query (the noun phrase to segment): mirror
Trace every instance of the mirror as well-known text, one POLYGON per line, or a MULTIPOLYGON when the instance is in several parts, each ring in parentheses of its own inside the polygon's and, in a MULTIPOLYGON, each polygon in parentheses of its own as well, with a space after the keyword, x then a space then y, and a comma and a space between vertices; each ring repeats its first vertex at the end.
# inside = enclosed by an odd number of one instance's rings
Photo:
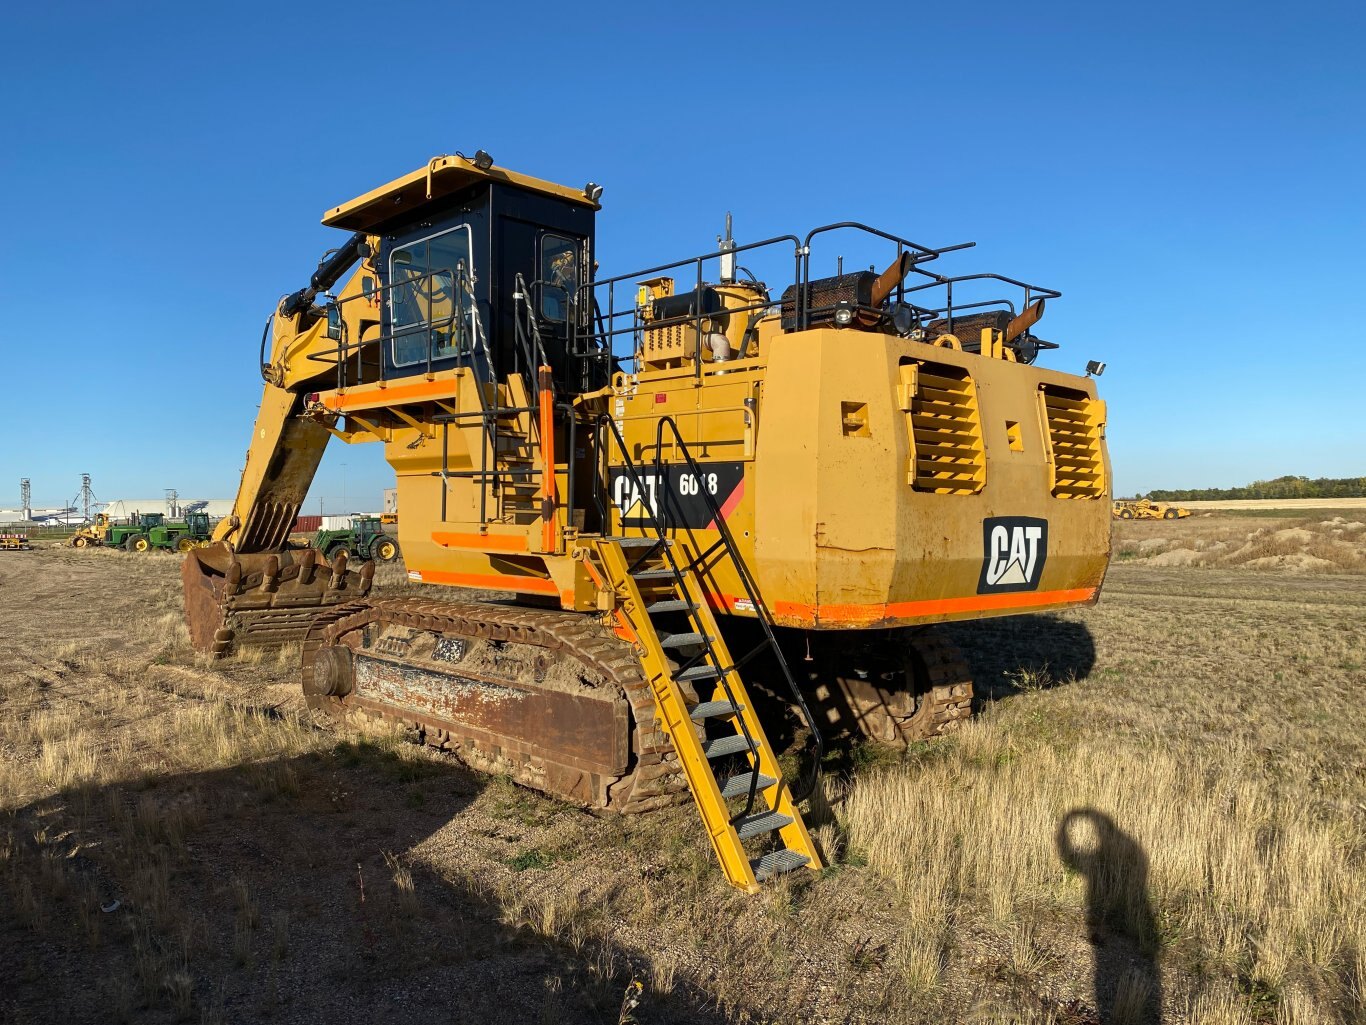
POLYGON ((361 282, 363 295, 369 301, 373 301, 375 292, 375 279, 368 275, 364 275, 361 282))
POLYGON ((343 331, 342 316, 338 305, 334 302, 328 304, 326 308, 327 325, 326 334, 329 339, 341 340, 343 331))

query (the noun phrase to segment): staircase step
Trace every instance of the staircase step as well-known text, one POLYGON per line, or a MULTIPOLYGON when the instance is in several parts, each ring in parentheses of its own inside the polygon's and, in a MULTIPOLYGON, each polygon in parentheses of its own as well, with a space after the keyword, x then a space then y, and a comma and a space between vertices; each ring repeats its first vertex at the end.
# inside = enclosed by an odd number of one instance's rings
POLYGON ((756 791, 760 791, 775 784, 777 780, 752 770, 727 779, 721 786, 721 793, 723 798, 734 798, 748 795, 752 778, 757 776, 758 780, 756 791))
POLYGON ((675 575, 673 568, 666 568, 664 569, 652 569, 633 571, 630 575, 637 580, 655 580, 672 579, 675 575))
POLYGON ((649 537, 622 537, 618 538, 605 538, 612 541, 622 548, 659 547, 667 547, 672 546, 673 542, 667 538, 649 537))
POLYGON ((695 721, 701 721, 707 718, 716 717, 729 717, 738 713, 741 709, 727 700, 701 702, 690 710, 690 718, 695 721))
POLYGON ((682 632, 662 635, 661 646, 666 649, 683 647, 703 643, 712 639, 698 632, 682 632))
POLYGON ((646 607, 646 614, 652 616, 657 614, 681 611, 691 611, 697 608, 695 604, 685 600, 670 599, 651 604, 646 607))
POLYGON ((755 750, 749 741, 740 733, 711 740, 703 741, 702 746, 705 756, 709 759, 755 750))
POLYGON ((792 817, 773 811, 755 813, 735 819, 732 824, 735 828, 740 839, 748 839, 766 833, 778 830, 794 821, 792 817))
POLYGON ((757 880, 761 882, 773 877, 802 867, 808 864, 810 860, 808 856, 789 849, 780 849, 766 854, 750 861, 757 880))
POLYGON ((721 675, 720 669, 712 665, 704 664, 686 670, 675 675, 678 681, 687 681, 716 678, 721 675))

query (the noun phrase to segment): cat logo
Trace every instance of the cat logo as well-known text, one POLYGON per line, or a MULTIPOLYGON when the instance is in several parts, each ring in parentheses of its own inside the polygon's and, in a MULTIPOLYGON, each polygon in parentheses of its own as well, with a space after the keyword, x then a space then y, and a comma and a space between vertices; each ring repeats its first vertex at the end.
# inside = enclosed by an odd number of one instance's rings
POLYGON ((1036 590, 1041 578, 1047 555, 1047 520, 1027 517, 992 517, 983 520, 983 564, 977 593, 997 593, 1036 590))

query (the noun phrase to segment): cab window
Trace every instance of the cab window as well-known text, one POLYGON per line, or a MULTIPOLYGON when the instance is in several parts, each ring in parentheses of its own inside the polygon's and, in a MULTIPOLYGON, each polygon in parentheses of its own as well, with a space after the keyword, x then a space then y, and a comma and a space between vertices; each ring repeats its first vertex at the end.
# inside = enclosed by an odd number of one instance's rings
POLYGON ((440 234, 395 248, 391 253, 389 263, 389 309, 393 365, 401 366, 427 362, 429 343, 433 360, 450 357, 469 348, 469 329, 472 325, 473 305, 470 294, 473 275, 471 264, 471 237, 468 225, 461 225, 440 234))
POLYGON ((539 277, 541 282, 541 314, 544 319, 556 322, 564 322, 579 284, 578 240, 547 233, 542 235, 539 277))

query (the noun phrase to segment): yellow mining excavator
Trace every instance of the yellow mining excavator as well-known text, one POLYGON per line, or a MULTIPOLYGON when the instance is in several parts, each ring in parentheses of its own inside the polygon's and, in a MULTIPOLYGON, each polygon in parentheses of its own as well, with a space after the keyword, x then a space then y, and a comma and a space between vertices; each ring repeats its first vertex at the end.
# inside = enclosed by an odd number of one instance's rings
POLYGON ((193 643, 207 651, 302 640, 302 686, 310 706, 343 716, 358 711, 404 723, 467 763, 592 808, 636 812, 693 798, 728 881, 748 891, 781 872, 822 866, 797 807, 819 762, 823 734, 844 733, 896 744, 940 733, 971 712, 971 681, 958 654, 934 623, 1078 606, 1096 601, 1108 563, 1110 497, 1104 409, 1093 380, 1033 365, 1045 343, 1031 331, 1057 292, 993 274, 941 275, 930 269, 957 245, 935 249, 862 224, 844 223, 741 245, 727 231, 717 250, 631 274, 597 277, 593 233, 601 187, 568 188, 499 167, 484 153, 448 155, 326 212, 323 223, 352 233, 269 318, 260 345, 264 392, 234 511, 184 564, 185 606, 193 643), (288 536, 329 439, 384 444, 404 512, 397 532, 410 581, 451 589, 373 590, 374 566, 289 546, 288 536), (876 256, 872 269, 814 276, 813 248, 833 260, 835 236, 876 256), (788 279, 772 291, 748 266, 788 279), (791 779, 779 768, 779 748, 795 752, 791 779))

